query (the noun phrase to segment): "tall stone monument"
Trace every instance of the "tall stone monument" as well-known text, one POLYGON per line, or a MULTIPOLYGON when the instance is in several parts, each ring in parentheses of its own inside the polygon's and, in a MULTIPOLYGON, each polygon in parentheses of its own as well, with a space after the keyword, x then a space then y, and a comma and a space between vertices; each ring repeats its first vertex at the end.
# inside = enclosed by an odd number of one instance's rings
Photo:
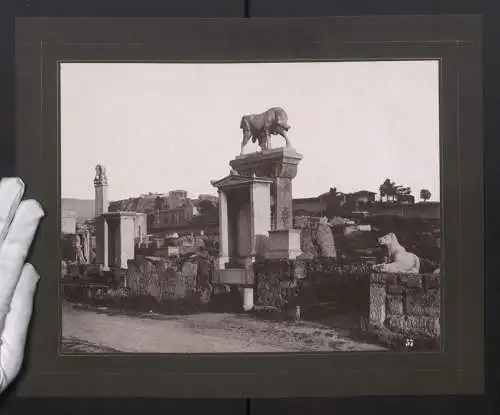
POLYGON ((99 164, 95 168, 96 173, 94 178, 95 198, 95 217, 97 218, 102 214, 108 212, 109 203, 108 198, 108 181, 105 167, 99 164))
POLYGON ((127 261, 133 259, 135 255, 136 225, 137 218, 141 216, 134 212, 108 212, 109 203, 108 200, 108 181, 105 167, 101 165, 97 165, 94 179, 95 195, 96 249, 96 262, 105 270, 112 268, 128 269, 127 261))
POLYGON ((219 190, 219 258, 216 276, 216 283, 234 285, 243 289, 243 309, 248 310, 253 309, 253 295, 254 277, 252 264, 257 257, 268 258, 283 258, 292 259, 301 254, 300 243, 300 230, 293 229, 292 194, 292 179, 295 178, 302 155, 292 148, 286 133, 290 128, 286 112, 281 107, 274 107, 261 114, 244 115, 239 125, 243 132, 243 138, 240 155, 229 162, 232 169, 229 175, 219 180, 212 181, 212 185, 219 190), (285 147, 271 149, 269 143, 270 135, 281 135, 285 140, 285 147), (244 146, 251 140, 259 144, 261 151, 243 155, 244 146))

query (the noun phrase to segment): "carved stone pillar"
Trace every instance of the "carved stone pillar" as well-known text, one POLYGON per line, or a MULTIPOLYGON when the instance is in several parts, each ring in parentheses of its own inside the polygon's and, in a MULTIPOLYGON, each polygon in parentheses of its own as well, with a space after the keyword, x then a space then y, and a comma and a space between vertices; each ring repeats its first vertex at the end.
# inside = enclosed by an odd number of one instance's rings
POLYGON ((219 225, 219 246, 218 269, 224 269, 226 264, 229 260, 229 228, 228 209, 227 196, 225 192, 220 189, 218 191, 218 203, 219 225))
POLYGON ((287 177, 276 177, 274 183, 274 189, 275 213, 273 220, 273 229, 276 230, 288 229, 292 228, 293 217, 292 204, 292 179, 287 177))

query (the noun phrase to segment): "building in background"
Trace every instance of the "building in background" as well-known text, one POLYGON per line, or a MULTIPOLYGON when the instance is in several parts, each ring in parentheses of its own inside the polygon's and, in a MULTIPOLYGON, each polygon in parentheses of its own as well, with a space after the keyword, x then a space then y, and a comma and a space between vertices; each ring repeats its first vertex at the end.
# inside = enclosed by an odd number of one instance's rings
POLYGON ((345 195, 346 199, 346 202, 355 204, 359 204, 364 203, 364 204, 373 203, 376 201, 376 193, 374 192, 369 191, 365 190, 361 190, 356 192, 347 194, 345 195))
POLYGON ((61 233, 64 234, 75 234, 76 232, 77 218, 77 213, 74 211, 63 211, 61 215, 61 233))
POLYGON ((188 225, 194 216, 198 215, 198 210, 195 205, 191 200, 187 199, 183 206, 178 207, 171 209, 162 210, 150 215, 149 228, 151 233, 159 232, 167 230, 170 228, 174 229, 188 225))
POLYGON ((215 206, 218 202, 218 198, 216 195, 206 194, 200 194, 198 197, 198 201, 207 201, 212 202, 215 206))

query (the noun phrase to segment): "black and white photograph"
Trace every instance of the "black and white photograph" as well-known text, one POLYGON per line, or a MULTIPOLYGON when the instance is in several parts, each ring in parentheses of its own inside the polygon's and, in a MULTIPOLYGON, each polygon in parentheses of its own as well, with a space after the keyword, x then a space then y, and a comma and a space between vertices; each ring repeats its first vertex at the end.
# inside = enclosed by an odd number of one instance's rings
POLYGON ((441 244, 439 82, 439 60, 406 60, 189 63, 64 62, 59 64, 61 227, 60 353, 72 355, 133 353, 142 354, 349 352, 404 352, 441 350, 441 244))

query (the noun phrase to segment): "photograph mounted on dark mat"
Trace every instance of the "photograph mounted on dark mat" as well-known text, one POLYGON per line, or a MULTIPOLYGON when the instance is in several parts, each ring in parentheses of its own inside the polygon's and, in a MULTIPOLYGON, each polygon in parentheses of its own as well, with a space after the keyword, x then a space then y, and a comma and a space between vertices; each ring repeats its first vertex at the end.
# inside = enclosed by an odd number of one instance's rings
POLYGON ((46 278, 40 284, 26 372, 19 386, 23 396, 132 396, 213 397, 342 396, 362 394, 470 393, 482 390, 482 182, 481 113, 467 108, 480 108, 480 19, 459 17, 436 18, 397 16, 370 18, 275 19, 19 19, 17 25, 18 111, 17 170, 28 181, 30 195, 40 200, 48 214, 34 247, 33 262, 46 278), (308 381, 300 387, 289 380, 298 376, 308 381))
POLYGON ((439 61, 401 61, 266 63, 60 63, 61 160, 62 332, 62 353, 159 353, 364 351, 440 349, 440 335, 439 61), (389 323, 379 342, 362 333, 362 323, 389 323), (258 114, 240 115, 276 102, 283 104, 258 114), (394 178, 409 186, 401 186, 388 177, 394 178), (416 198, 411 189, 422 189, 416 198))

